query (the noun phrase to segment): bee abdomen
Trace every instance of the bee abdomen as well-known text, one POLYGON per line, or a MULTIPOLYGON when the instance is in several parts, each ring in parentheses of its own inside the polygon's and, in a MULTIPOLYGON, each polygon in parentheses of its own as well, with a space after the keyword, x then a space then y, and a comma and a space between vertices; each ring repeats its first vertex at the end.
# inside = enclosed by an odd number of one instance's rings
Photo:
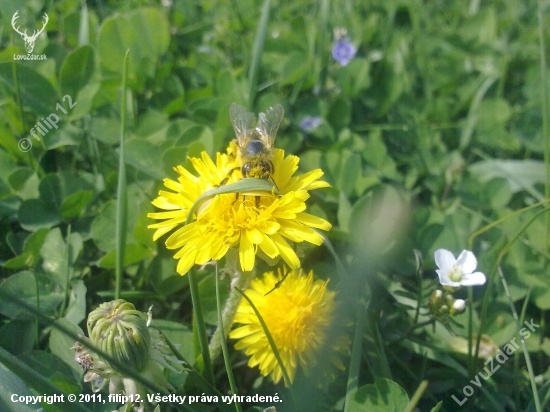
POLYGON ((271 161, 259 161, 255 162, 249 162, 245 163, 242 167, 242 173, 243 177, 248 178, 248 177, 264 179, 269 179, 269 178, 273 172, 273 165, 271 161))

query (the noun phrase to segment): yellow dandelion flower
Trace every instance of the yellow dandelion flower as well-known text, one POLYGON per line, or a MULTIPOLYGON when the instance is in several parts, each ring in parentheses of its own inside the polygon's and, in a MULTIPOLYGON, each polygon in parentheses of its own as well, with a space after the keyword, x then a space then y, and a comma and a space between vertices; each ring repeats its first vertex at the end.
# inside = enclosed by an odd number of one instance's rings
MULTIPOLYGON (((332 227, 329 222, 305 212, 309 190, 325 187, 330 187, 328 183, 318 180, 324 173, 319 169, 294 177, 300 159, 294 155, 285 156, 283 150, 275 149, 273 163, 274 171, 271 176, 282 196, 271 194, 253 195, 219 194, 202 204, 189 224, 185 225, 190 208, 202 194, 217 187, 237 164, 235 143, 231 143, 227 154, 217 154, 216 163, 203 151, 200 158, 189 158, 198 176, 194 175, 180 165, 174 169, 179 175, 178 182, 166 178, 163 185, 171 191, 160 190, 158 197, 152 202, 155 206, 166 211, 147 214, 150 218, 163 220, 148 227, 155 229, 154 240, 175 229, 165 242, 168 249, 179 249, 174 256, 178 260, 177 271, 182 275, 186 274, 194 264, 202 265, 211 260, 220 260, 231 247, 238 248, 242 271, 250 271, 254 268, 255 256, 260 250, 271 259, 280 256, 292 269, 300 266, 299 258, 287 240, 298 243, 306 241, 319 246, 324 239, 312 228, 328 230, 332 227)), ((234 183, 242 178, 241 170, 237 169, 230 176, 226 184, 234 183)))
MULTIPOLYGON (((254 279, 246 293, 262 317, 272 337, 289 377, 292 383, 299 363, 305 373, 317 363, 318 357, 327 342, 329 330, 334 316, 336 293, 327 289, 328 281, 314 280, 312 271, 306 277, 301 269, 290 271, 278 289, 272 290, 277 282, 284 278, 281 270, 276 277, 273 272, 266 272, 262 278, 254 279)), ((251 356, 248 365, 252 367, 258 366, 261 374, 265 376, 271 375, 275 384, 282 378, 282 370, 272 350, 266 335, 253 309, 246 300, 242 300, 237 311, 234 322, 243 325, 233 330, 229 336, 239 340, 235 345, 235 349, 244 350, 246 354, 251 356)), ((343 365, 340 358, 336 353, 346 349, 342 339, 336 339, 332 354, 331 361, 335 367, 342 369, 343 365)))

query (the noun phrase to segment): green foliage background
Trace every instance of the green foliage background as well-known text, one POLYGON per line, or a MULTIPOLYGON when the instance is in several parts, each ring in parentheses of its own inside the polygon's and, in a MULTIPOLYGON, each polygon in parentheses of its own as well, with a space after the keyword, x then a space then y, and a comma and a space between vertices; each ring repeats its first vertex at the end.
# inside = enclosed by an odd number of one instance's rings
MULTIPOLYGON (((477 333, 482 317, 483 331, 499 347, 518 334, 495 263, 499 261, 518 313, 542 326, 527 342, 542 403, 548 400, 548 311, 550 307, 549 246, 549 215, 543 214, 530 223, 540 207, 515 214, 474 238, 470 236, 477 230, 527 206, 549 199, 548 70, 544 58, 550 21, 547 2, 503 0, 489 2, 457 0, 287 1, 220 0, 159 2, 149 1, 0 1, 0 291, 15 296, 79 334, 88 311, 114 297, 116 256, 116 212, 123 58, 130 48, 124 149, 128 204, 122 296, 144 311, 151 305, 158 325, 190 361, 199 354, 187 278, 175 274, 175 261, 161 242, 153 242, 147 216, 164 177, 175 178, 174 165, 190 166, 187 156, 223 151, 233 135, 227 108, 234 101, 258 112, 280 102, 287 112, 275 145, 299 156, 302 173, 320 167, 333 188, 312 192, 311 212, 332 222, 328 246, 303 248, 303 266, 321 278, 329 278, 344 300, 351 291, 341 279, 345 271, 362 280, 368 305, 357 311, 349 305, 350 340, 358 330, 363 348, 359 358, 345 358, 346 366, 356 370, 366 401, 358 396, 351 410, 398 410, 425 379, 430 383, 416 406, 424 412, 443 400, 442 410, 536 410, 521 350, 460 408, 451 397, 463 398, 462 389, 469 381, 467 357, 453 342, 468 337, 468 314, 458 316, 454 336, 445 328, 420 327, 413 330, 416 306, 425 308, 436 278, 433 251, 472 249, 492 286, 475 288, 472 330, 477 333), (22 28, 40 27, 43 11, 49 14, 49 22, 32 53, 47 56, 45 61, 14 61, 14 55, 25 54, 23 39, 11 28, 12 16, 18 9, 22 28), (331 56, 335 27, 345 27, 358 55, 343 68, 331 56), (37 141, 29 130, 54 112, 60 119, 59 126, 37 141), (305 132, 299 124, 305 116, 321 116, 322 125, 305 132), (394 409, 370 405, 387 393, 395 397, 394 409), (18 146, 23 138, 32 143, 32 150, 23 153, 18 146), (418 267, 413 249, 425 258, 424 266, 418 267), (262 7, 270 13, 261 21, 262 7), (491 308, 483 314, 481 301, 491 308)), ((69 347, 75 342, 4 297, 0 301, 0 347, 65 393, 91 393, 69 347)), ((285 389, 259 377, 229 345, 240 394, 279 393, 286 399, 276 410, 341 410, 346 392, 347 370, 331 385, 319 389, 302 376, 295 385, 304 402, 292 409, 285 389)), ((5 353, 0 361, 0 410, 39 410, 37 406, 10 403, 9 393, 46 393, 38 383, 8 366, 5 353)), ((197 274, 209 333, 217 323, 213 271, 197 274)), ((202 393, 188 376, 171 377, 173 383, 189 393, 202 393)), ((224 394, 228 389, 221 361, 215 364, 217 386, 224 394)), ((49 411, 66 410, 67 405, 41 405, 49 411)), ((115 405, 86 405, 99 412, 115 405)), ((469 373, 484 369, 481 360, 469 373)))

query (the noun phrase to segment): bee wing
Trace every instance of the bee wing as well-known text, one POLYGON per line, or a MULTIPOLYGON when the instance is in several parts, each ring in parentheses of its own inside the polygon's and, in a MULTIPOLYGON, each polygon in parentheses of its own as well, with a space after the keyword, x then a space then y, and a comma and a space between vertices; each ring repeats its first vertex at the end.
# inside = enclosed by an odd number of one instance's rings
POLYGON ((244 107, 233 102, 230 107, 230 117, 237 139, 238 144, 241 148, 245 145, 247 136, 250 130, 252 130, 256 119, 254 113, 245 111, 247 110, 244 107))
POLYGON ((274 107, 269 108, 265 113, 259 113, 258 129, 263 137, 268 139, 267 144, 272 147, 278 130, 284 116, 284 109, 282 105, 279 104, 274 107))

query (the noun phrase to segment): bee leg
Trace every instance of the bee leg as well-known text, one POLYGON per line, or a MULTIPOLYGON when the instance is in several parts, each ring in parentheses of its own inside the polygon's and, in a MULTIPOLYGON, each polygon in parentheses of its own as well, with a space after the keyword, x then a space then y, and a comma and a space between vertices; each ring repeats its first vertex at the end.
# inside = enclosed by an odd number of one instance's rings
POLYGON ((275 290, 279 288, 290 272, 287 272, 283 277, 282 279, 277 281, 272 289, 265 294, 264 296, 266 296, 273 292, 275 290))
POLYGON ((227 175, 217 186, 218 187, 225 185, 228 181, 232 175, 235 171, 240 169, 240 167, 235 167, 229 171, 227 175))

